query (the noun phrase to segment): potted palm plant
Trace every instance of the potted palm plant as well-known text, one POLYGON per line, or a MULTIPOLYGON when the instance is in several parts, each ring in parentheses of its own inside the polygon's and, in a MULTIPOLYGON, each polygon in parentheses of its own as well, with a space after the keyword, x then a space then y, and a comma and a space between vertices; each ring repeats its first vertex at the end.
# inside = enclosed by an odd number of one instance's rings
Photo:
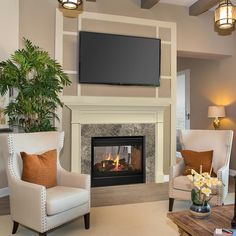
POLYGON ((70 85, 70 81, 68 77, 64 72, 60 64, 55 60, 51 58, 47 52, 32 44, 31 40, 24 39, 25 48, 15 51, 9 60, 0 62, 0 96, 6 94, 8 90, 15 91, 16 95, 14 97, 9 103, 4 112, 9 118, 9 125, 16 126, 26 132, 50 131, 55 130, 53 123, 54 118, 58 118, 55 111, 58 106, 62 106, 62 103, 59 98, 59 93, 62 92, 64 86, 70 85))

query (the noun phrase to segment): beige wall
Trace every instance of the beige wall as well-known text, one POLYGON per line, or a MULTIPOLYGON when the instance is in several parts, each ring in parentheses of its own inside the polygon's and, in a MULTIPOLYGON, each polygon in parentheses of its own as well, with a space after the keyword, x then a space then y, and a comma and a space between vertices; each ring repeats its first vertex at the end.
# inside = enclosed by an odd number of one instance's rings
POLYGON ((166 4, 158 4, 150 10, 140 9, 140 0, 100 0, 95 4, 90 2, 85 5, 85 10, 98 12, 102 12, 115 14, 129 16, 153 19, 165 21, 177 22, 177 48, 179 52, 190 52, 210 54, 214 53, 215 54, 231 55, 233 47, 233 40, 231 36, 220 36, 214 31, 213 18, 214 20, 213 12, 207 12, 197 17, 189 16, 188 9, 187 7, 178 6, 166 4))
MULTIPOLYGON (((188 8, 184 7, 165 4, 158 4, 150 10, 142 9, 140 7, 140 0, 100 0, 95 3, 93 2, 85 2, 84 6, 84 10, 89 11, 114 14, 128 16, 138 17, 159 20, 175 22, 177 23, 177 47, 179 52, 190 52, 221 55, 231 55, 233 50, 234 41, 232 35, 226 36, 220 36, 214 31, 213 20, 213 12, 208 12, 196 17, 188 16, 188 8)), ((20 0, 20 38, 24 37, 28 38, 54 55, 55 16, 55 9, 57 6, 57 1, 47 0, 20 0)))
MULTIPOLYGON (((233 129, 236 133, 236 95, 235 91, 236 85, 236 45, 234 51, 234 55, 231 57, 226 59, 218 60, 209 60, 178 58, 178 71, 190 69, 190 98, 191 128, 196 129, 213 129, 212 124, 212 119, 207 117, 208 106, 213 104, 226 106, 226 118, 222 119, 221 125, 221 129, 233 129)), ((231 159, 230 168, 236 170, 236 142, 236 138, 234 137, 231 159)), ((234 36, 236 41, 235 34, 234 36)))
POLYGON ((20 31, 19 34, 20 44, 22 47, 22 38, 24 37, 31 40, 35 44, 41 47, 45 50, 49 52, 53 58, 55 53, 55 48, 54 44, 55 40, 55 10, 58 4, 58 0, 20 0, 20 9, 19 13, 20 17, 19 26, 20 31))
MULTIPOLYGON (((8 59, 11 53, 12 54, 17 48, 18 50, 18 42, 19 26, 18 28, 19 20, 19 1, 17 0, 10 0, 6 1, 1 1, 0 14, 0 28, 1 32, 0 41, 0 61, 8 59)), ((7 181, 5 172, 4 167, 4 161, 0 155, 0 190, 3 188, 7 187, 7 181)))
MULTIPOLYGON (((172 21, 177 23, 177 47, 180 54, 200 55, 204 54, 211 57, 218 57, 224 55, 231 55, 235 48, 235 35, 225 36, 220 36, 214 31, 213 22, 213 12, 208 12, 196 17, 190 17, 188 14, 188 9, 184 7, 164 4, 158 4, 150 10, 140 9, 140 0, 100 0, 96 2, 85 2, 84 9, 89 11, 129 16, 168 21, 172 21)), ((53 56, 55 51, 54 47, 55 21, 55 9, 57 5, 57 1, 47 0, 20 0, 20 40, 23 36, 30 39, 36 44, 42 47, 49 52, 53 56)), ((222 91, 222 87, 226 92, 228 85, 222 81, 229 80, 229 85, 233 85, 233 75, 231 65, 235 62, 232 58, 224 60, 219 65, 215 62, 209 63, 210 67, 209 71, 206 75, 196 76, 197 80, 201 77, 201 84, 196 81, 192 89, 194 97, 201 96, 203 106, 197 106, 193 99, 192 109, 196 109, 196 111, 202 111, 202 113, 195 112, 195 118, 196 124, 194 127, 200 126, 198 116, 206 122, 210 121, 201 115, 209 102, 204 104, 210 96, 210 94, 218 90, 222 91), (215 84, 214 78, 216 69, 220 71, 221 79, 219 84, 215 84), (224 76, 225 70, 227 70, 227 77, 224 76), (206 89, 202 88, 206 85, 206 89), (198 90, 200 94, 196 94, 198 90)), ((201 66, 207 66, 208 64, 201 63, 201 66)), ((196 73, 200 73, 201 70, 196 70, 196 73)), ((231 114, 233 114, 233 110, 231 107, 231 114)), ((202 122, 201 127, 204 127, 202 122)))
POLYGON ((1 32, 0 39, 0 61, 8 59, 10 55, 11 54, 18 48, 19 20, 19 0, 9 0, 7 1, 1 1, 0 14, 0 34, 1 32))

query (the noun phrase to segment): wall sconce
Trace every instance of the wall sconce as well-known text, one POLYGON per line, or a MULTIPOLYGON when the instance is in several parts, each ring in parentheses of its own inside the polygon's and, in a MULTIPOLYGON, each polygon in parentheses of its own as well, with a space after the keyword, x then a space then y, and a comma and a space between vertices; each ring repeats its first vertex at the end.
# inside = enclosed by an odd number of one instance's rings
POLYGON ((74 10, 78 8, 78 6, 82 4, 82 0, 58 0, 58 1, 62 6, 63 8, 71 10, 74 10))
POLYGON ((208 109, 208 117, 211 118, 215 118, 213 122, 213 125, 215 129, 219 129, 220 125, 220 121, 219 118, 224 117, 225 117, 225 107, 223 106, 209 106, 208 109))

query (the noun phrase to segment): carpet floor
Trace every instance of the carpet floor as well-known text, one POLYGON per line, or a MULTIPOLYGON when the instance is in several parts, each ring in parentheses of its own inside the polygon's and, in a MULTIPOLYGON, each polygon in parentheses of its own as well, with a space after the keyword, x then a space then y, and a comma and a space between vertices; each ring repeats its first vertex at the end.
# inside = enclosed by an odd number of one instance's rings
MULTIPOLYGON (((168 201, 157 201, 153 202, 139 203, 137 204, 121 205, 101 207, 91 208, 91 226, 90 230, 84 230, 83 218, 78 219, 59 228, 48 233, 48 236, 101 236, 105 235, 110 236, 131 236, 135 235, 140 236, 178 236, 178 230, 175 224, 168 219, 166 215, 168 211, 168 201)), ((4 216, 0 216, 0 236, 9 236, 12 228, 12 222, 9 215, 4 216)), ((36 236, 37 233, 20 226, 16 235, 17 236, 36 236)), ((176 201, 174 207, 175 211, 188 209, 190 205, 190 202, 184 201, 176 201)), ((234 199, 234 194, 230 193, 227 198, 226 204, 232 204, 234 199)))

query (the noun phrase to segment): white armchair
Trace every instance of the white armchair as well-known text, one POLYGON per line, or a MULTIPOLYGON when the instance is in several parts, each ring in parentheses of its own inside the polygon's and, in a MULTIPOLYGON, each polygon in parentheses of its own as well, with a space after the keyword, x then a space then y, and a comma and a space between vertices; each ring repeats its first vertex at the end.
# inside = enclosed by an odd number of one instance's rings
MULTIPOLYGON (((233 136, 233 131, 229 130, 182 130, 179 135, 180 142, 183 149, 197 151, 204 151, 213 150, 213 159, 212 163, 215 173, 217 173, 217 176, 225 185, 217 187, 216 191, 211 200, 211 204, 215 205, 219 205, 223 204, 225 199, 228 192, 229 166, 233 136)), ((174 199, 185 200, 191 200, 191 184, 187 177, 182 175, 185 168, 184 160, 182 159, 178 163, 172 166, 170 171, 169 194, 169 211, 172 211, 174 202, 174 199)))
POLYGON ((85 227, 87 230, 90 225, 90 176, 86 175, 68 172, 61 167, 59 160, 60 152, 63 146, 64 138, 64 132, 40 132, 38 133, 25 133, 4 135, 0 136, 0 142, 3 148, 1 151, 3 156, 6 157, 8 182, 10 190, 10 204, 11 216, 14 223, 12 233, 15 234, 20 224, 30 228, 38 232, 42 236, 46 236, 47 232, 52 229, 76 218, 84 215, 85 227), (20 155, 22 151, 29 153, 40 154, 53 149, 57 149, 57 186, 47 189, 43 186, 21 181, 22 165, 22 161, 20 155))

